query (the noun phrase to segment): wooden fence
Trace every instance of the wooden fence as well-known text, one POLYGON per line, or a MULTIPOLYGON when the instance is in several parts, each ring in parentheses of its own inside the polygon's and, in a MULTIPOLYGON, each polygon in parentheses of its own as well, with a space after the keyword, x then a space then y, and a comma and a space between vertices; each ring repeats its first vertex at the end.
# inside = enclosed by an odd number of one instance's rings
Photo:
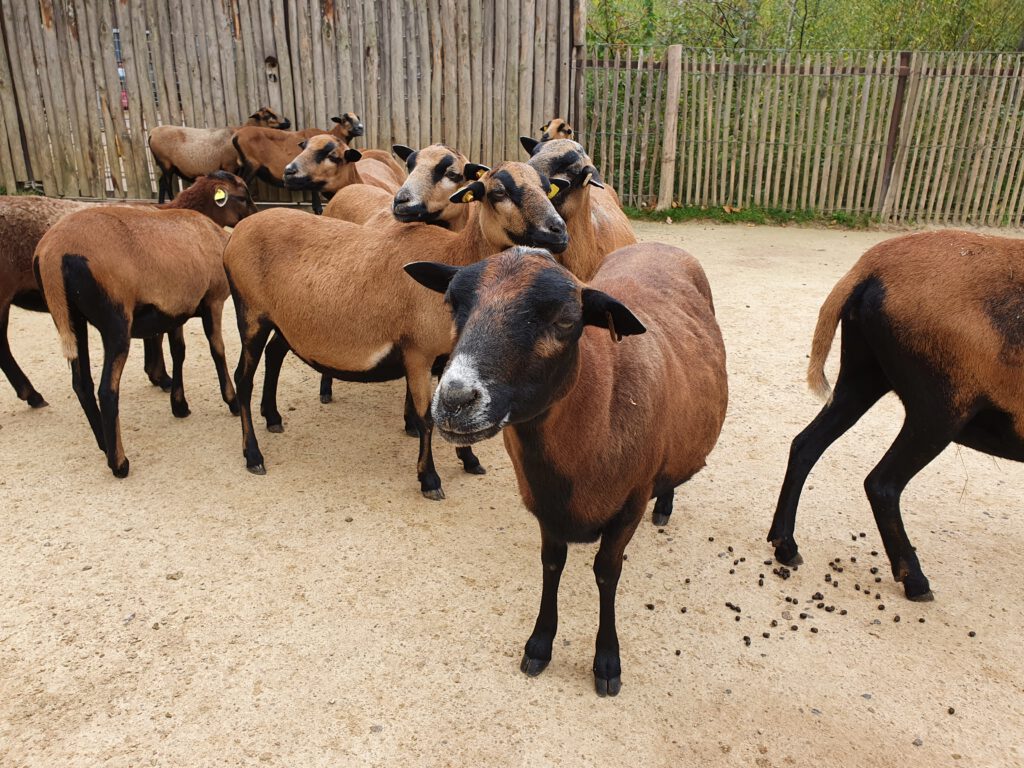
POLYGON ((604 47, 589 50, 585 64, 586 113, 576 130, 606 179, 618 190, 625 204, 641 207, 698 206, 764 207, 867 215, 883 221, 1024 225, 1024 55, 911 52, 816 53, 802 56, 761 53, 730 54, 686 51, 673 45, 667 49, 604 47))
POLYGON ((490 163, 523 156, 517 140, 554 115, 569 116, 573 105, 582 103, 574 74, 585 49, 585 0, 3 0, 0 16, 0 185, 10 190, 39 183, 47 194, 72 197, 151 197, 156 189, 146 139, 148 128, 160 124, 215 126, 237 124, 263 104, 290 118, 296 127, 330 127, 329 117, 352 109, 364 119, 367 135, 356 146, 386 147, 396 142, 419 146, 443 140, 478 162, 490 163))

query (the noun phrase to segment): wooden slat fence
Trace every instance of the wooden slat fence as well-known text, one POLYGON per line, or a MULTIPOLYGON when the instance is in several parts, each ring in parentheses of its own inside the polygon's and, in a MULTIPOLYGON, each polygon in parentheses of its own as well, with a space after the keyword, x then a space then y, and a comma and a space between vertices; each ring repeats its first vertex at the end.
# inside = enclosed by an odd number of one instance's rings
POLYGON ((759 207, 868 215, 882 221, 949 224, 1024 225, 1024 56, 1017 54, 902 52, 813 53, 809 54, 739 53, 601 46, 589 49, 584 63, 586 111, 576 130, 607 181, 614 185, 626 205, 641 207, 696 206, 759 207))
MULTIPOLYGON (((204 127, 237 124, 263 104, 288 117, 296 127, 331 127, 330 116, 353 110, 363 118, 367 134, 356 146, 390 148, 392 142, 420 146, 439 141, 452 145, 478 163, 524 158, 518 140, 555 115, 571 118, 584 101, 574 69, 585 56, 585 0, 3 0, 0 13, 0 185, 10 190, 39 185, 47 194, 70 197, 152 197, 156 188, 146 140, 148 127, 164 123, 204 127)), ((261 189, 263 199, 289 199, 282 191, 261 189)))

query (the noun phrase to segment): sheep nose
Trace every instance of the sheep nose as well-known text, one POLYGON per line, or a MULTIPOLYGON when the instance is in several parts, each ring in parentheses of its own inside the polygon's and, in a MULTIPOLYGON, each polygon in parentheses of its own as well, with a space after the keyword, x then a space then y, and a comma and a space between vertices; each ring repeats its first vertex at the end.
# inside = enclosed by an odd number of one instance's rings
POLYGON ((480 397, 480 390, 458 379, 454 379, 445 382, 442 389, 440 399, 443 405, 448 409, 456 412, 476 402, 480 397))
POLYGON ((561 218, 557 218, 548 221, 546 227, 549 233, 559 236, 566 234, 566 227, 564 222, 561 218))
POLYGON ((287 165, 284 170, 284 176, 286 177, 295 175, 297 172, 297 168, 294 162, 287 165))
POLYGON ((393 201, 396 206, 404 205, 410 202, 412 198, 412 193, 403 187, 398 190, 393 201))

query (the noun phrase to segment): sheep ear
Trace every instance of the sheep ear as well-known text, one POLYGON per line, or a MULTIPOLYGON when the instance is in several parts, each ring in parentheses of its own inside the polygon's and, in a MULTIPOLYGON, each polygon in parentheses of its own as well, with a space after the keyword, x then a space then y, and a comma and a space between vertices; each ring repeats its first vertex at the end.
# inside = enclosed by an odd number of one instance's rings
POLYGON ((401 160, 406 161, 408 160, 409 156, 413 154, 415 150, 405 145, 395 144, 392 148, 393 153, 398 156, 401 160))
POLYGON ((353 148, 348 148, 344 153, 344 159, 349 162, 355 162, 359 161, 363 157, 360 151, 353 148))
POLYGON ((614 342, 620 342, 623 336, 641 334, 647 331, 645 327, 627 307, 610 296, 598 290, 587 288, 582 290, 583 320, 584 324, 607 328, 614 342))
POLYGON ((228 196, 226 190, 221 187, 217 187, 213 196, 215 203, 218 207, 223 207, 227 204, 228 196))
POLYGON ((603 189, 604 185, 601 180, 599 173, 594 166, 590 165, 582 169, 583 179, 581 186, 586 186, 588 185, 603 189))
POLYGON ((451 281, 459 271, 458 267, 441 263, 423 261, 407 263, 403 268, 417 282, 431 290, 440 293, 446 292, 451 281))
POLYGON ((532 156, 537 146, 541 143, 539 140, 526 136, 521 136, 519 140, 526 152, 532 156))
POLYGON ((261 111, 256 111, 258 112, 255 112, 249 116, 249 119, 259 119, 261 116, 261 111))
POLYGON ((479 181, 475 181, 471 183, 455 192, 449 199, 450 202, 457 203, 467 203, 483 198, 485 191, 485 186, 479 181))
POLYGON ((333 122, 337 124, 342 124, 344 121, 342 117, 337 116, 333 116, 329 119, 333 122))
POLYGON ((547 194, 548 198, 551 199, 555 198, 559 193, 569 189, 571 185, 568 181, 562 179, 554 178, 549 181, 550 185, 550 189, 547 194))
POLYGON ((489 167, 481 164, 467 163, 464 167, 463 173, 464 177, 467 181, 474 181, 483 177, 490 169, 489 167))
POLYGON ((298 145, 301 149, 305 149, 307 145, 307 142, 308 141, 304 140, 300 142, 299 141, 298 145))

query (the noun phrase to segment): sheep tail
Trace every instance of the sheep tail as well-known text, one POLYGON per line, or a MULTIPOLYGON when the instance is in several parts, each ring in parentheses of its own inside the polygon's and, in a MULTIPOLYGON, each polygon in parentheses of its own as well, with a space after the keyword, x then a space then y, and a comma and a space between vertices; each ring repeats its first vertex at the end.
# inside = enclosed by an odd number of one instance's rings
POLYGON ((850 295, 859 281, 860 276, 857 270, 851 270, 839 280, 827 297, 820 310, 813 337, 807 375, 808 386, 815 395, 826 401, 830 400, 832 393, 831 387, 825 375, 824 368, 840 318, 841 313, 850 295))
POLYGON ((41 259, 38 253, 32 262, 37 282, 43 291, 47 306, 60 336, 63 354, 67 360, 72 361, 78 358, 78 346, 70 315, 62 266, 63 258, 51 258, 41 259))

